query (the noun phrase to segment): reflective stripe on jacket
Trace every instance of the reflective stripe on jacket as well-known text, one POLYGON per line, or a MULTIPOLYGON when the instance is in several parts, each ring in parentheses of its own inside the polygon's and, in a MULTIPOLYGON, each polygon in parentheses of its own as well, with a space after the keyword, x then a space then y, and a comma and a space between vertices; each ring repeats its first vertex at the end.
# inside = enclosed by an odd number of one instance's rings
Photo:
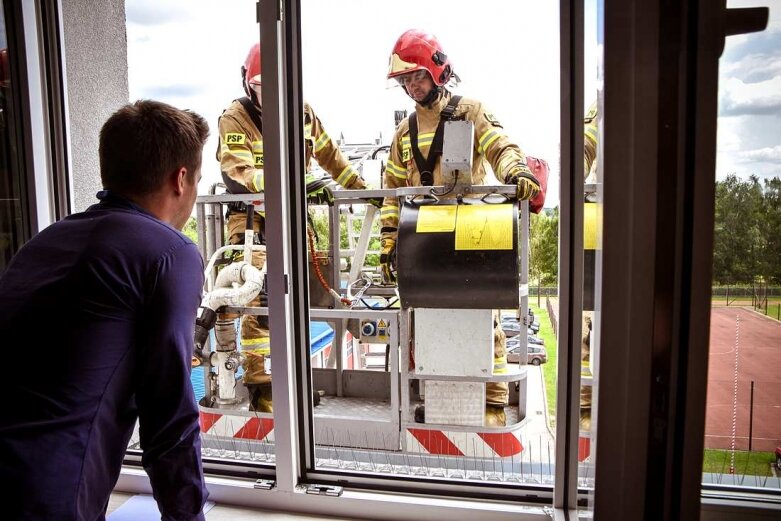
MULTIPOLYGON (((219 118, 218 126, 219 132, 219 145, 216 155, 222 172, 230 179, 236 182, 250 192, 255 193, 264 190, 263 168, 264 164, 262 135, 238 100, 234 100, 219 118)), ((312 157, 338 183, 346 188, 360 189, 365 187, 365 183, 325 130, 309 104, 304 103, 305 121, 305 146, 306 170, 310 170, 312 157)))
MULTIPOLYGON (((465 119, 474 123, 474 141, 472 175, 472 184, 485 184, 486 171, 484 161, 489 162, 499 182, 505 182, 509 169, 515 165, 526 162, 525 156, 521 149, 508 138, 498 120, 484 106, 481 102, 468 98, 461 98, 454 114, 454 119, 465 119)), ((409 131, 409 118, 405 118, 398 126, 392 141, 389 156, 384 173, 384 188, 395 188, 407 186, 421 186, 420 173, 412 155, 409 131)), ((451 94, 446 91, 429 109, 416 103, 416 111, 418 123, 418 146, 423 156, 427 157, 436 130, 440 120, 440 113, 450 100, 451 94)), ((381 216, 383 237, 395 238, 398 221, 398 199, 388 196, 384 201, 381 216)), ((443 185, 440 162, 437 162, 433 173, 435 185, 443 185)))

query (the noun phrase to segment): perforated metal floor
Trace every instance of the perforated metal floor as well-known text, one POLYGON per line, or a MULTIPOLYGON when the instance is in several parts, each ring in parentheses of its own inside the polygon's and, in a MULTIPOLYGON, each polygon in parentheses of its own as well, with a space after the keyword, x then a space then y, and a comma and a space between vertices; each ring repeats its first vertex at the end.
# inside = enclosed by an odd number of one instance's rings
POLYGON ((320 405, 314 408, 314 413, 315 417, 324 416, 340 418, 365 419, 382 419, 390 417, 391 411, 390 400, 365 398, 345 397, 325 396, 321 398, 320 405))
MULTIPOLYGON (((390 399, 379 399, 348 397, 325 396, 321 398, 320 405, 314 408, 314 417, 323 417, 378 420, 390 418, 391 412, 390 399)), ((507 406, 505 410, 508 425, 519 423, 519 414, 517 406, 507 406)), ((423 402, 410 403, 410 418, 414 418, 415 407, 423 402)))

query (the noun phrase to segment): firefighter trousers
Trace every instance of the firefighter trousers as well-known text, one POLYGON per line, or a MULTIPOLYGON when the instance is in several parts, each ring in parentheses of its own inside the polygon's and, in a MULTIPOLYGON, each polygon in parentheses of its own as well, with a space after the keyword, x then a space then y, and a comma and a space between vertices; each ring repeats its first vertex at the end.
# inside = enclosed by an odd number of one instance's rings
MULTIPOLYGON (((270 336, 268 322, 268 316, 244 315, 241 319, 240 337, 241 349, 247 356, 248 361, 245 365, 244 383, 267 383, 268 375, 264 376, 263 367, 264 358, 270 356, 270 336)), ((227 229, 230 245, 243 244, 246 225, 246 215, 239 213, 229 213, 227 221, 227 229)), ((266 251, 252 251, 252 265, 258 268, 262 268, 266 259, 266 251)), ((262 221, 259 215, 255 214, 253 229, 258 234, 262 233, 262 221)), ((237 314, 220 314, 219 319, 232 319, 239 318, 237 314)), ((257 297, 247 305, 254 307, 260 306, 260 298, 257 297)), ((236 261, 243 260, 243 253, 234 257, 236 261)))
MULTIPOLYGON (((494 359, 493 374, 503 374, 507 373, 507 363, 506 336, 501 327, 500 313, 496 310, 493 315, 494 323, 494 330, 493 334, 494 346, 494 359)), ((488 382, 486 385, 486 405, 506 406, 508 404, 509 392, 509 388, 507 382, 488 382)))

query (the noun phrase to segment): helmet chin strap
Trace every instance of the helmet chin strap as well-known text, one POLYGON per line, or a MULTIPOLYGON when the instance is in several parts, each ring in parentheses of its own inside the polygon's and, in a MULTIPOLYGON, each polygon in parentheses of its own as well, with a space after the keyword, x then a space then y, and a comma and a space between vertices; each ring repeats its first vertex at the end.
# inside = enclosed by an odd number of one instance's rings
POLYGON ((251 97, 251 100, 254 105, 259 108, 261 108, 261 104, 256 95, 253 93, 251 97))
POLYGON ((260 97, 256 91, 252 86, 249 86, 249 96, 252 102, 256 107, 261 108, 262 106, 261 100, 260 97))
POLYGON ((248 83, 247 84, 246 75, 246 69, 243 65, 241 68, 241 78, 242 86, 244 91, 247 96, 251 97, 251 90, 248 83))
MULTIPOLYGON (((412 99, 426 108, 430 108, 432 103, 438 99, 443 90, 442 87, 435 85, 423 99, 424 100, 419 101, 412 99)), ((409 92, 406 93, 409 95, 409 92)))

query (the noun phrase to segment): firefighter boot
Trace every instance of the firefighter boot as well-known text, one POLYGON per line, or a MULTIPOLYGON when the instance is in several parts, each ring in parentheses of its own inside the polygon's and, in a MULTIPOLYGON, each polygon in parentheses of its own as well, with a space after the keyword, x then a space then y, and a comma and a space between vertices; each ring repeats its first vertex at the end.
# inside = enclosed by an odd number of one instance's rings
POLYGON ((583 432, 590 432, 591 428, 591 411, 590 407, 588 408, 581 408, 580 411, 579 430, 583 432))
POLYGON ((587 432, 591 430, 591 418, 592 396, 592 388, 585 386, 581 388, 580 395, 580 419, 579 430, 587 432))
POLYGON ((414 414, 414 421, 417 423, 425 423, 425 406, 423 405, 418 405, 415 407, 414 414))
POLYGON ((258 384, 245 384, 247 387, 250 399, 249 410, 254 412, 273 413, 272 392, 272 385, 270 381, 268 383, 258 384))
POLYGON ((244 360, 243 365, 244 371, 243 380, 248 390, 250 401, 250 410, 258 412, 265 412, 269 413, 273 412, 271 382, 271 375, 266 373, 265 368, 266 356, 255 349, 254 351, 244 351, 244 360))
POLYGON ((503 406, 486 404, 484 423, 485 427, 502 427, 506 425, 506 415, 503 406))
POLYGON ((591 387, 584 386, 580 388, 580 432, 587 432, 591 431, 591 387))

